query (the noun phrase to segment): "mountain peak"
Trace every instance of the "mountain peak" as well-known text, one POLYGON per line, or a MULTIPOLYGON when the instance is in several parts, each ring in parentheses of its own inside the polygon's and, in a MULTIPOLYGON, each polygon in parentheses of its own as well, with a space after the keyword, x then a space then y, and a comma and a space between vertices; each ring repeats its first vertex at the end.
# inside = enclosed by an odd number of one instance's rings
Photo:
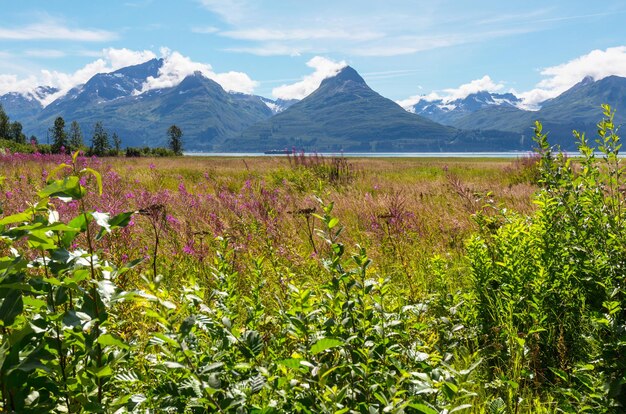
POLYGON ((111 73, 114 75, 119 74, 126 76, 130 78, 144 80, 150 77, 157 77, 159 69, 162 67, 164 61, 161 57, 161 59, 154 58, 145 62, 135 65, 128 66, 117 70, 111 73))
POLYGON ((590 84, 594 82, 594 78, 592 76, 588 75, 586 76, 585 76, 579 84, 582 86, 583 85, 585 85, 590 84))
POLYGON ((335 76, 328 78, 323 81, 320 86, 323 86, 327 84, 344 84, 348 82, 353 82, 357 84, 365 85, 364 79, 360 76, 356 70, 349 66, 346 66, 339 71, 335 76))

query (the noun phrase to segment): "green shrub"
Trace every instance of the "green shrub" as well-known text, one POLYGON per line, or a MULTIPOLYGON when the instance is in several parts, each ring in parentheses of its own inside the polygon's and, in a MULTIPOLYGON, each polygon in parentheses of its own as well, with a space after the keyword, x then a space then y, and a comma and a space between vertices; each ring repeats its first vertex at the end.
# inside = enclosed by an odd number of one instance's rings
POLYGON ((515 391, 504 396, 512 410, 525 388, 560 387, 564 406, 576 411, 585 408, 598 413, 624 401, 624 327, 626 303, 623 293, 626 264, 626 247, 624 217, 623 168, 618 154, 621 146, 613 121, 614 114, 609 107, 604 107, 604 118, 598 125, 598 148, 601 158, 597 159, 585 136, 576 133, 581 159, 576 161, 561 154, 554 154, 538 122, 536 126, 536 138, 539 148, 542 189, 534 199, 539 208, 532 217, 524 217, 505 211, 498 217, 477 216, 482 233, 469 242, 468 253, 471 264, 476 311, 481 332, 481 346, 489 362, 490 378, 508 381, 515 391), (609 391, 605 397, 603 385, 609 391))

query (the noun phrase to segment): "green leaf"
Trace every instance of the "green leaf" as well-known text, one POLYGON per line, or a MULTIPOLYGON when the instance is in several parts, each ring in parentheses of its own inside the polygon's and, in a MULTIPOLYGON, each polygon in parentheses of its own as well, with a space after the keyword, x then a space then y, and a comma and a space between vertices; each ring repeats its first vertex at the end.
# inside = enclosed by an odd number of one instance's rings
POLYGON ((81 176, 81 177, 85 175, 90 174, 96 178, 97 186, 98 190, 98 194, 101 195, 103 190, 102 179, 100 174, 96 171, 90 168, 84 168, 79 172, 79 176, 81 176))
POLYGON ((112 376, 113 374, 112 368, 108 365, 107 365, 95 372, 96 377, 100 378, 105 377, 112 376))
POLYGON ((61 239, 64 246, 69 247, 72 242, 79 233, 86 231, 87 225, 87 220, 85 214, 80 214, 69 222, 67 226, 74 228, 76 231, 66 231, 63 235, 61 239))
POLYGON ((325 350, 329 349, 343 345, 343 342, 340 340, 332 338, 322 338, 313 345, 310 350, 311 354, 315 355, 325 350))
POLYGON ((80 184, 78 176, 70 176, 63 179, 53 181, 37 194, 42 198, 47 197, 68 198, 76 200, 81 199, 85 194, 85 189, 80 184))
POLYGON ((328 226, 328 228, 331 229, 335 227, 339 222, 339 219, 335 217, 334 217, 329 221, 328 226))
POLYGON ((566 372, 562 370, 557 368, 549 367, 550 371, 552 371, 556 376, 562 380, 567 383, 569 381, 569 377, 567 373, 566 372))
POLYGON ((417 403, 412 403, 407 405, 421 413, 426 414, 439 414, 438 411, 426 405, 417 403))
POLYGON ((111 218, 106 215, 106 220, 103 220, 102 223, 97 221, 102 227, 96 237, 96 240, 100 240, 106 233, 118 228, 126 227, 129 223, 131 218, 134 212, 129 212, 121 213, 111 218))
POLYGON ((247 330, 242 336, 245 346, 242 350, 242 352, 246 357, 251 358, 257 355, 263 350, 264 344, 262 338, 258 332, 254 330, 247 330))
POLYGON ((464 410, 469 409, 471 409, 473 406, 470 404, 465 404, 458 406, 450 410, 449 413, 450 414, 464 410))
POLYGON ((21 212, 5 217, 0 220, 0 225, 12 224, 17 223, 21 223, 30 221, 33 217, 33 213, 31 212, 21 212))
MULTIPOLYGON (((5 327, 12 325, 16 318, 23 310, 23 304, 22 291, 18 290, 8 290, 4 298, 0 299, 0 319, 5 327)), ((5 289, 2 290, 6 291, 5 289)))
POLYGON ((105 346, 112 346, 117 347, 123 349, 127 349, 131 348, 125 343, 111 334, 103 334, 98 337, 97 342, 102 345, 105 346))
POLYGON ((295 358, 291 358, 289 359, 279 360, 278 359, 277 364, 282 365, 288 368, 295 369, 299 369, 301 368, 301 364, 299 363, 303 360, 295 358))

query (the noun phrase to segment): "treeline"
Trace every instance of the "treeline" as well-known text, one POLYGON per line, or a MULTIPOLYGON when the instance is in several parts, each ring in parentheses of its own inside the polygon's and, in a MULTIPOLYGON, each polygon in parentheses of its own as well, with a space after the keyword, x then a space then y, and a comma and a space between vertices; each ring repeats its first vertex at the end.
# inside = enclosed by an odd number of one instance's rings
POLYGON ((167 129, 168 147, 127 147, 122 150, 122 139, 116 132, 110 133, 105 129, 102 121, 97 121, 94 125, 89 147, 85 144, 83 132, 78 122, 73 120, 67 129, 65 119, 59 116, 55 120, 53 125, 48 129, 48 143, 41 144, 36 136, 27 137, 23 132, 23 126, 19 121, 12 122, 0 104, 0 149, 5 149, 14 152, 31 153, 35 152, 56 154, 63 153, 69 154, 78 151, 82 151, 89 156, 125 156, 129 157, 152 156, 167 156, 182 155, 183 148, 182 137, 182 130, 174 124, 167 129))

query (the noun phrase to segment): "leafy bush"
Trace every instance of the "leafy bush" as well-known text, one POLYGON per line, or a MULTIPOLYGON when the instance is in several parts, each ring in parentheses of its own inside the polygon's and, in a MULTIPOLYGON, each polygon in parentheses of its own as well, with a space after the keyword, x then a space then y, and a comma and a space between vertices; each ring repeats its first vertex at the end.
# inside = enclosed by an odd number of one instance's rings
POLYGON ((0 260, 0 408, 20 412, 117 412, 134 411, 180 412, 370 412, 375 411, 433 413, 442 410, 469 408, 474 395, 464 387, 476 366, 457 372, 444 362, 450 360, 426 341, 433 333, 425 322, 425 307, 408 304, 399 296, 391 295, 392 287, 386 280, 368 276, 369 259, 362 248, 349 260, 344 259, 344 246, 338 241, 342 230, 332 212, 333 204, 322 205, 320 235, 325 243, 327 282, 320 286, 288 286, 278 301, 277 313, 267 310, 260 294, 265 282, 260 259, 248 293, 242 289, 242 277, 232 265, 232 251, 225 240, 212 265, 213 286, 166 289, 161 283, 163 277, 155 272, 144 275, 144 290, 122 291, 117 282, 137 261, 118 268, 99 259, 96 242, 110 232, 129 223, 134 212, 126 212, 113 216, 85 209, 85 178, 92 177, 99 190, 102 186, 100 174, 88 168, 79 169, 75 153, 72 164, 63 164, 51 174, 34 207, 0 219, 0 237, 8 254, 0 260), (66 223, 60 221, 54 202, 79 202, 81 212, 66 223), (59 171, 69 172, 63 178, 55 179, 59 171))
POLYGON ((481 333, 480 345, 488 360, 490 379, 504 381, 512 391, 503 396, 512 410, 527 388, 544 389, 548 387, 560 390, 563 408, 573 412, 588 411, 603 412, 626 403, 624 351, 626 303, 623 292, 626 251, 624 217, 623 168, 618 155, 621 145, 613 120, 614 114, 609 107, 604 107, 604 118, 598 125, 598 149, 602 157, 598 160, 585 135, 575 133, 582 159, 575 161, 560 153, 555 156, 539 123, 536 124, 536 140, 539 147, 542 190, 534 197, 539 209, 532 217, 524 217, 505 211, 498 217, 477 216, 482 232, 469 242, 468 253, 471 264, 476 312, 481 333))

